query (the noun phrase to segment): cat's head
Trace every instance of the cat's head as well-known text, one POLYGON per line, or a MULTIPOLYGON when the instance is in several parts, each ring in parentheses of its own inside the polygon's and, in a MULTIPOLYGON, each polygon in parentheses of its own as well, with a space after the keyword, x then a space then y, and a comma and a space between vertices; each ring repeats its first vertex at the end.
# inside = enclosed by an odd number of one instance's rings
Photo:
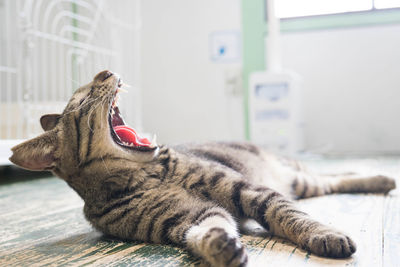
POLYGON ((46 114, 40 120, 41 126, 46 131, 42 135, 24 142, 12 148, 13 154, 9 160, 23 168, 31 170, 55 170, 62 173, 70 174, 87 164, 97 160, 104 160, 108 157, 120 158, 134 162, 145 162, 150 161, 158 154, 158 147, 154 139, 151 143, 145 138, 141 138, 133 129, 125 125, 117 105, 119 91, 122 84, 119 76, 109 71, 104 71, 97 74, 90 83, 76 90, 62 114, 46 114))

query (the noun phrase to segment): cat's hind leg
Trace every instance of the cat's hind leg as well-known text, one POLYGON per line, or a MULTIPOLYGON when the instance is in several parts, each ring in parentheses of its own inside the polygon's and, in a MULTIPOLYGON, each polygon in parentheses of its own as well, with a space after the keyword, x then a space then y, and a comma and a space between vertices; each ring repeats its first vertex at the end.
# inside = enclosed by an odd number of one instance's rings
POLYGON ((355 174, 331 175, 316 175, 305 172, 298 172, 295 176, 292 182, 291 187, 294 198, 299 199, 337 193, 383 193, 385 194, 396 187, 395 179, 381 175, 366 177, 361 177, 355 174))
POLYGON ((356 251, 356 247, 353 241, 346 235, 330 227, 324 225, 310 218, 309 215, 297 209, 295 205, 288 199, 277 192, 269 188, 259 186, 255 187, 249 184, 243 183, 238 192, 239 197, 232 211, 236 214, 242 214, 242 217, 253 218, 261 225, 273 235, 276 235, 290 240, 301 247, 317 255, 328 257, 339 258, 349 257, 356 251))
POLYGON ((210 197, 238 218, 250 218, 255 220, 268 231, 273 235, 279 236, 288 239, 303 248, 317 255, 338 258, 348 257, 355 252, 356 247, 353 241, 344 234, 332 228, 325 226, 318 222, 310 218, 310 216, 296 208, 295 204, 287 197, 270 188, 252 184, 242 179, 226 178, 222 178, 214 183, 203 183, 202 186, 206 188, 209 193, 210 197))

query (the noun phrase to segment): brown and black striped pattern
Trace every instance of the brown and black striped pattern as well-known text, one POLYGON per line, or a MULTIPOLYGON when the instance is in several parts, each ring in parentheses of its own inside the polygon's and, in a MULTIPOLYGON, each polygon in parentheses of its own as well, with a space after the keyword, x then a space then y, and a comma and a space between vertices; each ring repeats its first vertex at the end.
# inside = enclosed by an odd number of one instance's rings
POLYGON ((98 231, 123 239, 129 239, 168 244, 184 247, 214 266, 245 266, 247 262, 246 250, 238 239, 237 219, 253 219, 271 233, 286 238, 314 254, 330 257, 348 257, 356 251, 355 243, 345 234, 314 221, 305 213, 297 209, 292 200, 298 198, 303 198, 343 192, 366 192, 385 193, 395 187, 394 180, 383 176, 368 177, 363 179, 353 175, 329 176, 314 175, 296 162, 267 153, 253 144, 234 142, 220 142, 171 146, 159 146, 153 150, 129 149, 117 144, 112 136, 109 121, 110 107, 119 83, 119 77, 107 70, 95 76, 92 82, 76 91, 62 114, 48 115, 41 120, 45 133, 38 137, 27 141, 13 148, 12 161, 25 168, 35 170, 51 170, 69 184, 85 201, 84 212, 87 219, 98 231))

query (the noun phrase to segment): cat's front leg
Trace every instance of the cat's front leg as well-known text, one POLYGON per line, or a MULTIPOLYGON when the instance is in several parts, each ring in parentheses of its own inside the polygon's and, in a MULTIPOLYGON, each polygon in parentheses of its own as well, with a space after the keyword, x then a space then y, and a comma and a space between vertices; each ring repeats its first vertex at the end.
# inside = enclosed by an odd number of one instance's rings
POLYGON ((246 250, 240 242, 235 221, 229 212, 209 201, 202 200, 190 194, 181 188, 172 186, 161 186, 151 189, 111 201, 100 208, 85 205, 85 212, 86 216, 98 230, 110 235, 124 239, 130 239, 163 244, 173 244, 187 249, 194 254, 201 257, 213 266, 245 266, 247 262, 246 250))
POLYGON ((248 260, 245 248, 241 243, 238 236, 236 224, 230 214, 221 208, 214 207, 209 209, 203 213, 189 229, 186 234, 186 242, 191 251, 203 257, 213 266, 246 266, 248 260))
POLYGON ((347 236, 310 218, 309 215, 297 209, 292 202, 273 190, 261 187, 254 189, 250 186, 245 188, 241 191, 241 203, 243 211, 249 216, 255 219, 268 230, 273 234, 279 236, 286 238, 297 244, 303 248, 317 255, 326 257, 341 258, 348 257, 356 251, 355 243, 347 236))

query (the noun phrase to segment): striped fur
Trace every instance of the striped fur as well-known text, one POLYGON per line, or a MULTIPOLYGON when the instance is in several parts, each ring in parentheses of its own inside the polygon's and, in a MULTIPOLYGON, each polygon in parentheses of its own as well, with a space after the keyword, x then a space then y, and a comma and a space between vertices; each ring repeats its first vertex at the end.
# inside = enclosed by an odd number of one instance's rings
POLYGON ((310 197, 343 192, 365 192, 386 193, 395 187, 393 179, 382 176, 377 176, 363 179, 346 175, 335 178, 319 176, 309 172, 299 163, 270 154, 249 143, 223 142, 169 146, 159 146, 150 150, 124 148, 113 141, 108 120, 110 108, 119 80, 115 74, 105 71, 97 75, 92 82, 76 91, 62 114, 49 115, 40 121, 46 132, 37 138, 25 142, 13 148, 14 153, 10 160, 25 168, 35 170, 51 170, 69 184, 85 201, 84 214, 93 226, 103 233, 123 239, 139 240, 157 243, 172 244, 186 248, 214 266, 245 266, 247 262, 246 252, 238 238, 237 219, 253 219, 274 235, 281 236, 318 255, 330 257, 348 257, 356 251, 355 243, 346 235, 313 220, 305 213, 297 209, 293 203, 293 199, 310 197))

